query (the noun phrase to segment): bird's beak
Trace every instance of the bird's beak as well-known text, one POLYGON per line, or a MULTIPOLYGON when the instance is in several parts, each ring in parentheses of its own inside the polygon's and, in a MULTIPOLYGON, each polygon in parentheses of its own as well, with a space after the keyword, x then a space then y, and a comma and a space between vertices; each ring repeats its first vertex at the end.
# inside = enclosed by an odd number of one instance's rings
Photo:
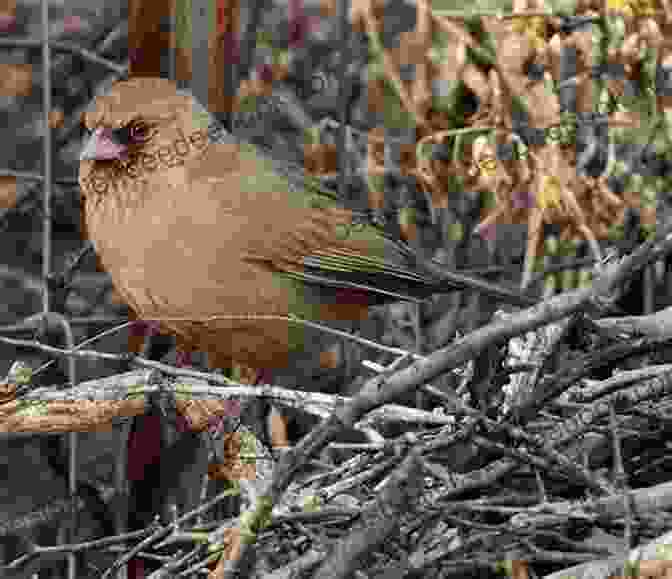
POLYGON ((127 151, 127 146, 114 140, 112 132, 99 126, 93 133, 85 144, 80 154, 80 161, 89 160, 106 160, 119 159, 123 157, 127 151))

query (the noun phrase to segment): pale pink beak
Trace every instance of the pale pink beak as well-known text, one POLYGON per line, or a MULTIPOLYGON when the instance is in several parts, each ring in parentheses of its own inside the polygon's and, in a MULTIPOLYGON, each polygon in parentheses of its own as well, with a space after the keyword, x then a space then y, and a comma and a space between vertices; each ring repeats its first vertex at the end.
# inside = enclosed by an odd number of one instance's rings
POLYGON ((109 129, 105 129, 101 127, 94 131, 94 132, 85 144, 80 154, 80 161, 87 160, 106 160, 119 159, 125 156, 127 149, 126 145, 115 142, 109 129))

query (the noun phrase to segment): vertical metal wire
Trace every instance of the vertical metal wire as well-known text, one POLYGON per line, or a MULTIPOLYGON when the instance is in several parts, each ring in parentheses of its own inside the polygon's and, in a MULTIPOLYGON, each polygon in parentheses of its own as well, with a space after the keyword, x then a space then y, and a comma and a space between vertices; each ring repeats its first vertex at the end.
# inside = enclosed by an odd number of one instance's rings
POLYGON ((41 0, 42 50, 42 77, 43 88, 42 92, 43 102, 43 173, 44 177, 43 218, 43 261, 42 265, 43 293, 43 310, 46 314, 50 308, 50 302, 49 287, 47 282, 51 271, 51 263, 52 259, 51 250, 51 200, 52 166, 51 137, 49 123, 49 114, 51 110, 51 80, 50 76, 51 60, 49 40, 48 0, 41 0))
POLYGON ((171 80, 176 82, 176 56, 177 48, 176 25, 176 12, 178 7, 177 5, 180 0, 170 0, 169 21, 170 30, 169 34, 170 40, 168 52, 169 54, 169 63, 168 78, 171 80))
POLYGON ((338 15, 340 42, 341 42, 338 76, 339 90, 338 96, 339 130, 337 144, 338 172, 339 173, 338 190, 341 199, 346 199, 347 191, 348 164, 346 153, 346 139, 349 120, 348 115, 350 92, 350 79, 348 71, 351 55, 349 32, 350 28, 349 17, 349 10, 350 4, 349 0, 340 0, 339 5, 338 15))
POLYGON ((207 65, 209 57, 208 46, 208 37, 211 18, 210 14, 216 12, 209 7, 211 3, 207 0, 192 0, 191 6, 192 14, 192 76, 190 90, 199 102, 204 104, 209 110, 208 90, 209 84, 208 74, 209 68, 207 65))
POLYGON ((245 30, 241 42, 240 59, 233 89, 237 90, 240 83, 244 78, 249 78, 250 69, 254 56, 256 48, 257 31, 261 22, 263 11, 263 0, 255 0, 249 4, 245 30))
MULTIPOLYGON (((65 543, 74 543, 78 526, 78 518, 79 500, 77 492, 77 467, 78 433, 71 431, 68 436, 69 461, 68 484, 70 499, 70 530, 65 537, 65 543)), ((46 311, 43 315, 45 323, 49 327, 59 325, 64 335, 67 349, 71 350, 75 347, 74 337, 70 323, 62 314, 46 311)), ((67 369, 69 387, 73 388, 77 385, 76 366, 76 358, 71 354, 68 358, 67 369)), ((76 557, 74 553, 69 553, 67 558, 68 564, 68 579, 76 579, 76 557)))
MULTIPOLYGON (((42 250, 43 308, 43 313, 48 315, 50 308, 50 295, 48 282, 51 271, 52 255, 52 213, 51 209, 52 189, 52 152, 51 131, 49 119, 52 108, 51 95, 51 57, 49 39, 49 7, 48 0, 41 0, 42 66, 43 126, 43 182, 44 186, 43 209, 43 246, 42 250)), ((70 542, 76 531, 77 521, 77 505, 76 501, 77 483, 77 433, 72 432, 68 434, 69 450, 69 467, 68 484, 71 501, 71 530, 65 540, 70 542)), ((69 553, 67 558, 68 564, 68 579, 76 579, 76 558, 74 553, 69 553)), ((63 317, 59 316, 69 348, 74 346, 72 333, 69 325, 63 317)), ((74 356, 68 360, 68 369, 70 385, 74 386, 76 381, 74 356)))
MULTIPOLYGON (((69 540, 73 541, 75 537, 78 526, 78 513, 77 508, 78 504, 77 483, 78 447, 78 432, 71 432, 68 434, 69 462, 69 478, 68 482, 72 508, 71 513, 71 527, 72 531, 69 540)), ((74 553, 68 553, 68 579, 76 579, 77 574, 76 561, 76 557, 74 553)), ((71 357, 68 362, 69 369, 69 379, 71 387, 76 386, 75 365, 75 358, 71 357)), ((68 349, 72 349, 74 345, 72 338, 72 331, 65 335, 69 338, 68 349)))

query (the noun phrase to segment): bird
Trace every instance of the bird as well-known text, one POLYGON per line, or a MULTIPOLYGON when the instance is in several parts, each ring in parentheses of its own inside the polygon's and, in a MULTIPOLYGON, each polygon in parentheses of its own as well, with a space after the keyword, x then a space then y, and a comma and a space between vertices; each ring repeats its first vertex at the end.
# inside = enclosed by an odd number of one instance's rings
POLYGON ((536 300, 507 289, 456 273, 430 272, 409 246, 341 204, 336 195, 299 170, 225 131, 188 91, 161 77, 137 77, 116 83, 107 94, 98 97, 82 121, 90 135, 80 155, 79 182, 83 197, 86 228, 103 266, 111 275, 115 288, 140 318, 158 320, 162 329, 203 350, 215 367, 229 367, 233 360, 254 368, 283 368, 291 351, 304 347, 304 329, 297 318, 315 321, 362 320, 371 305, 402 299, 422 300, 434 293, 475 288, 520 306, 532 306, 536 300))
POLYGON ((301 320, 335 323, 365 319, 369 306, 401 299, 420 300, 438 292, 475 288, 522 307, 534 305, 535 299, 476 278, 433 269, 420 259, 410 247, 361 214, 344 207, 336 195, 297 167, 228 133, 187 90, 179 89, 173 81, 159 77, 135 77, 115 83, 81 118, 88 135, 80 156, 79 182, 83 198, 84 225, 104 269, 109 272, 115 288, 138 318, 158 321, 162 332, 175 335, 182 349, 207 351, 209 366, 228 369, 233 363, 268 371, 287 369, 291 352, 301 351, 309 344, 308 333, 301 320))
MULTIPOLYGON (((106 93, 98 96, 81 119, 87 137, 80 154, 79 181, 83 204, 83 226, 115 288, 136 318, 157 321, 161 333, 172 334, 183 351, 206 351, 210 368, 230 368, 234 363, 272 373, 289 369, 293 353, 309 350, 314 338, 302 320, 336 325, 364 320, 370 306, 400 299, 422 300, 438 292, 477 289, 524 308, 536 304, 534 298, 454 272, 439 271, 423 261, 410 247, 370 219, 368 215, 348 209, 333 192, 288 160, 233 136, 187 91, 166 78, 136 76, 116 82, 106 93)), ((157 438, 153 421, 145 429, 148 439, 157 438)), ((160 448, 147 439, 137 444, 160 448)), ((275 414, 275 429, 282 431, 275 414)))

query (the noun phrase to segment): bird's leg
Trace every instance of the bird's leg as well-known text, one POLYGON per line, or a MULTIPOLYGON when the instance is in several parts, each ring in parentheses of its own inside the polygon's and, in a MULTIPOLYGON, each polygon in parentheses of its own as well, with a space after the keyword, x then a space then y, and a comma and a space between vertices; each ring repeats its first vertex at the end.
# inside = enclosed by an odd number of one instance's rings
MULTIPOLYGON (((179 474, 196 459, 200 438, 189 430, 187 420, 179 413, 175 414, 175 428, 180 434, 175 442, 169 446, 170 426, 165 420, 166 411, 162 406, 163 400, 150 400, 148 413, 134 417, 127 443, 127 475, 130 485, 130 526, 132 531, 146 526, 155 512, 164 512, 166 500, 172 491, 171 485, 179 484, 179 474), (167 472, 176 476, 175 481, 168 482, 167 472)), ((176 366, 182 367, 191 365, 191 352, 183 350, 180 343, 176 344, 172 336, 161 334, 158 322, 151 320, 141 320, 131 311, 129 317, 134 320, 129 333, 129 352, 139 352, 150 360, 159 361, 176 345, 176 366)), ((142 559, 134 558, 129 563, 129 577, 145 577, 146 567, 153 568, 152 564, 146 564, 142 559)))

